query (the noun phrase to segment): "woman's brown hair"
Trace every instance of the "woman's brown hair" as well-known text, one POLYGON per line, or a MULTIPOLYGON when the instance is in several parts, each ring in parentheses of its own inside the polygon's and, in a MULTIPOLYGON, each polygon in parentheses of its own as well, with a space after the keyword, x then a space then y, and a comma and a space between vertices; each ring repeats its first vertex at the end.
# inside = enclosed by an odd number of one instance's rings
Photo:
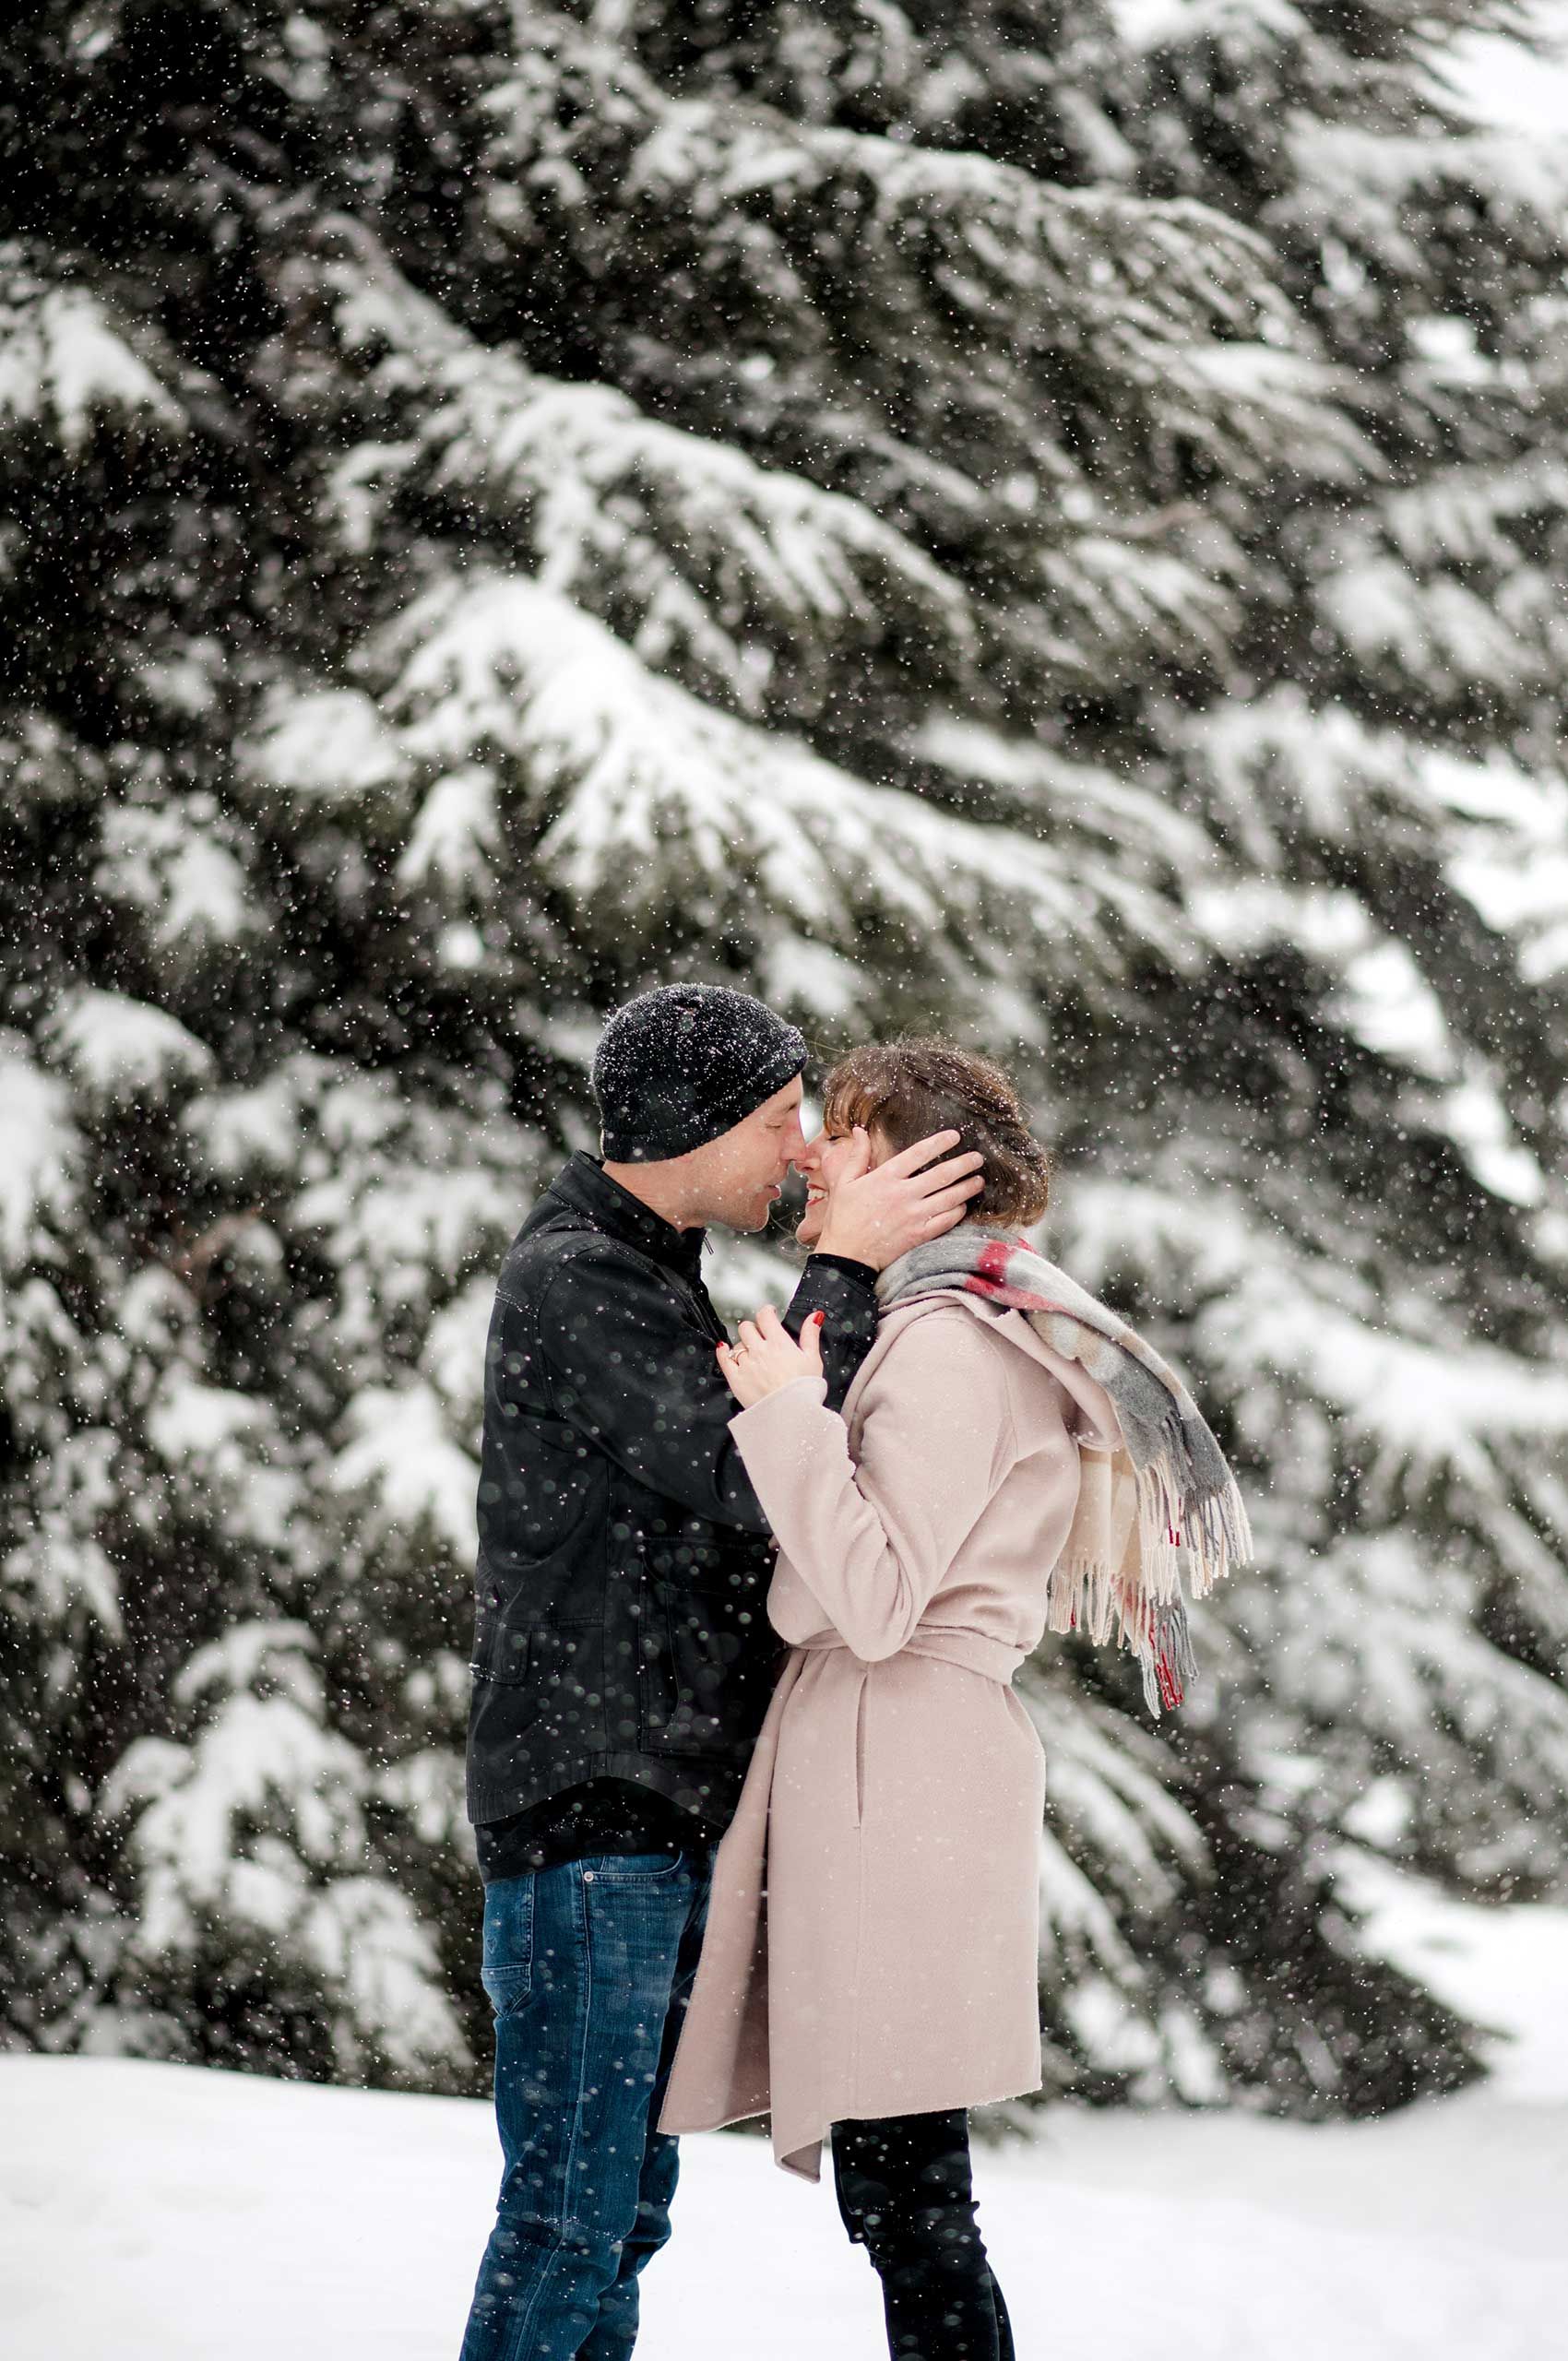
POLYGON ((897 1152, 942 1129, 957 1130, 963 1151, 977 1150, 983 1156, 984 1191, 968 1204, 968 1216, 996 1224, 1028 1225, 1043 1215, 1049 1202, 1051 1171, 1047 1152, 1032 1135, 1016 1089, 1003 1071, 989 1060, 938 1038, 916 1038, 854 1050, 834 1066, 824 1087, 824 1121, 830 1132, 875 1125, 897 1152))

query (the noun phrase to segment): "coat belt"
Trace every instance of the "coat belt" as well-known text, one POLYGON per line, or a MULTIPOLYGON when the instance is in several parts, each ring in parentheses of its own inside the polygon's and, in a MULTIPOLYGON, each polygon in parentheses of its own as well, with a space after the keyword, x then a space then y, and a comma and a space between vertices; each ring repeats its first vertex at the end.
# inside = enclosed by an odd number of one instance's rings
MULTIPOLYGON (((897 1654, 933 1658, 1009 1685, 1029 1652, 968 1629, 921 1625, 897 1654)), ((810 1655, 838 1650, 863 1665, 837 1632, 824 1631, 794 1644, 800 1654, 810 1655)))
POLYGON ((895 1661, 897 1655, 915 1655, 944 1662, 981 1675, 1007 1687, 1027 1652, 966 1629, 921 1626, 894 1658, 873 1662, 857 1657, 836 1631, 820 1632, 795 1645, 780 1684, 781 1697, 792 1690, 807 1658, 838 1653, 850 1667, 850 1679, 830 1692, 832 1702, 821 1701, 830 1717, 819 1730, 820 1740, 830 1747, 838 1762, 837 1783, 858 1827, 863 1823, 866 1775, 864 1739, 867 1688, 880 1663, 895 1661))

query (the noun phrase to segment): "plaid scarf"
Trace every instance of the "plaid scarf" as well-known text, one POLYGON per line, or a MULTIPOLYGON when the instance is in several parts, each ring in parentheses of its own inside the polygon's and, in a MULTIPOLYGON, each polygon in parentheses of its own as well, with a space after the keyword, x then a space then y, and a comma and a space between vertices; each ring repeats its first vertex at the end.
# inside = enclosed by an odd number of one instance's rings
POLYGON ((1098 1644, 1115 1635, 1141 1664, 1146 1698, 1152 1712, 1178 1706, 1195 1673, 1182 1577, 1199 1598, 1253 1548, 1245 1508, 1220 1447, 1183 1384, 1159 1354, 1118 1316, 1023 1240, 967 1222, 892 1263, 878 1277, 877 1295, 884 1311, 931 1294, 956 1291, 1024 1311, 1044 1344, 1080 1365, 1109 1394, 1121 1427, 1121 1444, 1106 1453, 1084 1449, 1078 1505, 1063 1550, 1049 1578, 1048 1629, 1082 1631, 1098 1644))

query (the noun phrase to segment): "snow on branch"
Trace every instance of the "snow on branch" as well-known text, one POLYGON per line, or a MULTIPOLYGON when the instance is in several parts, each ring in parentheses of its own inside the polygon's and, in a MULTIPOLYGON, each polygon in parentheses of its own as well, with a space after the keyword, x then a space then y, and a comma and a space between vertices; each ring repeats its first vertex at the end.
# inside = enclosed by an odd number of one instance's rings
POLYGON ((1067 1837, 1075 1859, 1094 1861, 1097 1891, 1110 1891, 1134 1916, 1156 1917, 1189 1877, 1204 1880, 1213 1872, 1207 1843, 1180 1797, 1181 1768, 1163 1740, 1061 1678, 1058 1670, 1036 1661, 1021 1678, 1021 1694, 1048 1747, 1047 1809, 1049 1821, 1067 1837))
POLYGON ((450 1440, 444 1407, 431 1387, 417 1383, 401 1388, 370 1387, 354 1397, 346 1415, 350 1439, 336 1459, 331 1478, 336 1489, 347 1493, 362 1492, 372 1501, 368 1532, 409 1535, 422 1525, 465 1569, 472 1563, 478 1543, 475 1515, 477 1462, 450 1440))
POLYGON ((1568 1371, 1465 1335, 1459 1350, 1460 1311, 1410 1293, 1395 1326, 1381 1293, 1348 1254, 1330 1261, 1312 1237, 1301 1239, 1222 1189, 1206 1192, 1111 1180, 1078 1184, 1072 1201, 1071 1267, 1090 1286, 1135 1277, 1169 1307, 1186 1298, 1185 1347, 1249 1440, 1266 1456, 1305 1401, 1329 1414, 1336 1451, 1358 1476, 1365 1515, 1388 1519, 1421 1513, 1437 1488, 1452 1484, 1467 1497, 1510 1501, 1520 1465, 1533 1454, 1561 1455, 1568 1446, 1568 1371))
POLYGON ((1097 471, 1078 457, 1086 415, 1106 439, 1097 470, 1110 483, 1125 446, 1157 447, 1196 423, 1233 471, 1252 473, 1267 458, 1347 469, 1348 430, 1325 413, 1338 382, 1311 375, 1308 333, 1271 279, 1269 250, 1249 227, 1189 199, 1158 204, 1113 190, 1068 190, 990 158, 796 122, 760 107, 671 98, 613 50, 560 21, 539 40, 529 69, 492 91, 489 210, 497 231, 525 255, 562 240, 589 277, 616 275, 625 293, 642 285, 650 323, 661 318, 667 284, 689 271, 731 291, 756 357, 798 385, 814 380, 819 409, 866 395, 867 414, 944 454, 984 452, 987 474, 1025 465, 1047 483, 1080 482, 1097 471), (1232 342, 1255 350, 1248 365, 1198 371, 1195 352, 1232 342))
POLYGON ((801 668, 849 635, 873 642, 890 621, 914 632, 953 670, 971 658, 977 633, 965 591, 930 558, 863 504, 779 469, 760 466, 734 446, 656 421, 611 386, 557 382, 532 373, 510 347, 480 344, 404 279, 360 224, 339 223, 320 272, 340 350, 398 421, 395 439, 355 446, 332 473, 327 498, 350 545, 363 538, 367 484, 461 504, 466 518, 482 516, 529 561, 541 583, 615 624, 643 659, 724 687, 742 709, 757 710, 781 658, 801 668))
MULTIPOLYGON (((800 742, 754 730, 650 673, 601 626, 526 578, 474 571, 429 592, 361 655, 410 764, 433 769, 487 762, 513 784, 513 827, 530 838, 536 869, 602 926, 614 920, 656 932, 672 907, 753 930, 774 915, 850 954, 866 924, 899 927, 926 955, 1006 975, 1023 965, 1115 967, 1122 924, 1134 913, 1151 930, 1150 900, 1107 859, 1069 856, 1022 825, 1003 830, 959 818, 902 790, 868 784, 821 759, 800 742)), ((1180 931, 1170 909, 1170 949, 1179 951, 1180 931)))
POLYGON ((14 1272, 32 1259, 57 1261, 63 1240, 79 1216, 76 1169, 81 1151, 66 1084, 41 1069, 22 1034, 0 1029, 0 1268, 14 1272))
MULTIPOLYGON (((51 1437, 53 1449, 32 1460, 21 1493, 27 1511, 17 1543, 0 1560, 0 1597, 7 1618, 19 1624, 35 1623, 58 1630, 92 1620, 114 1640, 124 1635, 119 1571, 99 1536, 117 1509, 126 1479, 126 1456, 118 1437, 101 1425, 51 1437)), ((24 1416, 16 1421, 21 1433, 44 1423, 24 1416)))
MULTIPOLYGON (((1051 651, 1069 647, 1074 669, 1103 682, 1114 673, 1135 679, 1148 664, 1151 649, 1160 660, 1223 668, 1241 614, 1233 589, 1218 568, 1206 568, 1170 550, 1140 546, 1134 538, 1096 530, 1042 546, 1038 560, 1051 651)), ((1032 617, 1025 605, 1016 636, 1028 647, 1032 617)))
POLYGON ((468 2062, 468 2053, 457 2015, 445 1994, 443 1964, 434 1931, 405 1895, 383 1877, 337 1877, 314 1897, 299 1930, 302 1953, 344 1997, 346 2006, 334 2025, 334 2042, 340 2070, 350 2075, 361 2067, 369 2042, 374 2042, 394 2070, 413 2079, 435 2066, 468 2062))
POLYGON ((1290 219, 1301 229, 1373 253, 1421 279, 1429 267, 1423 243, 1431 218, 1450 207, 1474 207, 1482 190, 1488 210, 1560 247, 1568 196, 1568 153, 1562 139, 1534 138, 1517 132, 1457 137, 1434 122, 1422 133, 1400 136, 1387 129, 1317 122, 1299 113, 1289 133, 1295 170, 1290 219))
POLYGON ((1394 1530, 1346 1536, 1311 1562, 1288 1566, 1265 1599, 1253 1584, 1244 1596, 1248 1630, 1267 1643, 1273 1690, 1332 1743, 1351 1721, 1367 1760, 1400 1766, 1417 1835, 1452 1858, 1460 1875, 1480 1885, 1506 1878, 1555 1878, 1562 1872, 1564 1850, 1560 1797, 1568 1776, 1568 1694, 1549 1675, 1491 1645, 1474 1626, 1481 1584, 1456 1552, 1445 1559, 1421 1533, 1394 1530))
POLYGON ((1398 729, 1371 727, 1341 702, 1315 702, 1300 687, 1285 684, 1254 700, 1228 699, 1190 718, 1171 716, 1176 755, 1247 862, 1265 873, 1290 873, 1293 857, 1305 842, 1347 846, 1372 836, 1396 814, 1402 849, 1441 853, 1445 840, 1443 798, 1432 791, 1429 754, 1398 729))
POLYGON ((215 1529, 235 1543, 251 1544, 283 1556, 297 1537, 297 1519, 304 1504, 304 1486, 290 1461, 277 1413, 267 1398, 201 1382, 176 1365, 164 1371, 147 1409, 146 1432, 150 1450, 176 1477, 196 1487, 215 1529))
POLYGON ((374 798, 403 785, 408 766, 402 748, 367 695, 353 687, 323 688, 307 694, 278 686, 264 703, 259 729, 236 750, 241 779, 253 786, 279 790, 293 799, 316 799, 331 803, 374 798))
POLYGON ((299 1058, 288 1069, 287 1086, 218 1098, 209 1121, 195 1127, 222 1169, 267 1175, 290 1153, 295 1187, 274 1215, 280 1236, 329 1266, 336 1276, 327 1335, 338 1378, 354 1389, 384 1383, 414 1353, 431 1318, 480 1270, 494 1265, 511 1235, 539 1158, 539 1134, 509 1117, 491 1121, 407 1096, 394 1077, 325 1060, 299 1058))
POLYGON ((1511 570, 1520 559, 1515 532, 1547 528, 1560 533, 1568 518, 1568 465, 1556 449, 1524 449, 1515 462, 1503 467, 1455 466, 1435 471, 1422 482, 1387 494, 1378 505, 1383 526, 1394 548, 1410 565, 1423 569, 1440 562, 1469 566, 1491 565, 1511 570))
POLYGON ((1129 872, 1194 880, 1218 860, 1215 838, 1200 823, 1152 783, 1064 756, 1039 739, 1006 735, 956 713, 932 708, 909 738, 909 753, 956 778, 993 789, 1003 812, 1019 804, 1049 819, 1051 834, 1078 833, 1116 852, 1120 862, 1129 872))
POLYGON ((175 1701, 191 1725, 185 1738, 142 1738, 128 1748, 100 1794, 100 1812, 130 1822, 126 1847, 140 1887, 141 1916, 133 1940, 136 1955, 166 1966, 178 1955, 199 1956, 221 1928, 230 1942, 236 1928, 326 1993, 343 2072, 376 2054, 411 2073, 466 2055, 457 2019, 442 1989, 435 1940, 386 1875, 374 1873, 363 1809, 376 1791, 374 1774, 359 1749, 328 1726, 315 1639, 304 1623, 279 1620, 240 1626, 192 1655, 174 1684, 175 1701))
POLYGON ((160 959, 193 957, 212 947, 240 943, 255 936, 264 925, 247 884, 244 856, 250 850, 232 821, 220 819, 213 798, 196 796, 172 799, 164 806, 106 803, 100 817, 101 856, 92 876, 97 892, 139 918, 150 952, 160 959))
POLYGON ((1140 338, 1137 345, 1147 366, 1162 373, 1168 430, 1211 452, 1218 465, 1254 472, 1288 466, 1292 474, 1328 483, 1360 485, 1384 472, 1378 452, 1349 415, 1359 397, 1353 372, 1326 364, 1300 350, 1283 350, 1261 341, 1185 342, 1170 353, 1158 339, 1146 346, 1140 338))
POLYGON ((1373 674, 1381 669, 1395 682, 1420 680, 1440 683, 1442 694, 1453 699, 1477 685, 1503 693, 1526 682, 1543 685, 1555 672, 1555 650, 1539 647, 1537 634, 1521 632, 1508 610, 1519 598, 1520 581, 1511 585, 1511 598, 1500 612, 1498 601, 1443 572, 1423 580, 1377 542, 1362 525, 1351 523, 1331 534, 1324 551, 1328 569, 1316 590, 1316 604, 1325 623, 1341 637, 1352 660, 1373 674))
MULTIPOLYGON (((1509 1062, 1520 990, 1548 982, 1568 965, 1568 780, 1560 768, 1526 768, 1499 746, 1473 757, 1422 744, 1396 729, 1372 729, 1340 705, 1317 705, 1298 689, 1282 688, 1252 705, 1219 705, 1194 722, 1179 721, 1178 757, 1218 831, 1257 875, 1205 882, 1192 905, 1195 924, 1218 947, 1234 949, 1289 937, 1337 969, 1387 938, 1396 910, 1404 910, 1396 932, 1408 938, 1396 986, 1408 1009, 1410 959, 1420 959, 1422 991, 1438 996, 1446 1026, 1474 1039, 1479 1059, 1509 1062), (1420 896, 1368 906, 1367 878, 1374 862, 1396 882, 1425 877, 1420 896), (1324 891, 1325 861, 1346 890, 1324 891)), ((1540 1051, 1536 1088, 1550 1086, 1540 1051)))
POLYGON ((160 1101, 186 1091, 208 1078, 216 1070, 212 1052, 180 1022, 161 1009, 118 992, 79 987, 63 998, 46 1028, 45 1038, 51 1055, 91 1102, 160 1101))
POLYGON ((48 287, 25 267, 15 248, 0 249, 0 434, 29 425, 42 427, 74 460, 81 457, 99 428, 161 429, 176 436, 186 431, 185 412, 168 388, 137 353, 105 301, 79 287, 48 287))

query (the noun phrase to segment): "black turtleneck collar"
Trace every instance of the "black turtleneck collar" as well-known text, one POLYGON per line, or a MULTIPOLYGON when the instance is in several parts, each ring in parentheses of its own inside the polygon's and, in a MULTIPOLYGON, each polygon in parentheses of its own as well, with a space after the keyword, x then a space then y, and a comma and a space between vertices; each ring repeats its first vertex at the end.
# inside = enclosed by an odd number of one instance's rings
POLYGON ((700 1228, 678 1230, 606 1174, 599 1158, 580 1150, 572 1156, 548 1192, 590 1216, 595 1226, 690 1280, 700 1278, 701 1255, 707 1231, 700 1228))

